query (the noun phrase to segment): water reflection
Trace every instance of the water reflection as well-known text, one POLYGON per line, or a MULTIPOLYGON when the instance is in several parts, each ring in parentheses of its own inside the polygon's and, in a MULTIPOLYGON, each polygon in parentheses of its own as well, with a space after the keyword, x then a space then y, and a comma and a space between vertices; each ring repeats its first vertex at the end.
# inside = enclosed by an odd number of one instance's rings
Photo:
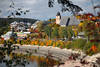
MULTIPOLYGON (((16 53, 18 54, 13 53, 9 54, 9 56, 5 56, 5 59, 4 57, 0 63, 0 67, 52 67, 58 63, 58 62, 52 59, 48 58, 41 57, 37 56, 32 56, 34 55, 29 56, 28 54, 20 54, 16 53)), ((0 55, 0 57, 1 57, 1 56, 0 55)))
POLYGON ((45 58, 43 57, 31 55, 30 53, 25 54, 19 53, 13 53, 12 51, 20 48, 18 46, 14 46, 11 42, 6 43, 6 41, 2 47, 0 47, 0 67, 53 67, 53 66, 58 64, 58 62, 48 57, 45 58))

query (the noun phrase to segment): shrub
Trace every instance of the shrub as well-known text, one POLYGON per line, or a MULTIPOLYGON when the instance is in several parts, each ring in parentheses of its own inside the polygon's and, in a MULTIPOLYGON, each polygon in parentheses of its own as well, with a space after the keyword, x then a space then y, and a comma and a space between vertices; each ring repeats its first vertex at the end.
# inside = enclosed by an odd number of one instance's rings
POLYGON ((94 42, 90 42, 90 41, 86 43, 84 50, 85 53, 89 55, 92 55, 98 52, 98 43, 94 42))
POLYGON ((68 48, 77 49, 82 49, 83 50, 84 45, 85 47, 86 41, 85 39, 75 39, 77 40, 73 40, 71 44, 71 42, 66 45, 66 48, 70 49, 68 48))
POLYGON ((99 53, 100 51, 100 43, 98 43, 97 50, 99 53))
POLYGON ((4 44, 4 40, 0 40, 0 44, 4 44))

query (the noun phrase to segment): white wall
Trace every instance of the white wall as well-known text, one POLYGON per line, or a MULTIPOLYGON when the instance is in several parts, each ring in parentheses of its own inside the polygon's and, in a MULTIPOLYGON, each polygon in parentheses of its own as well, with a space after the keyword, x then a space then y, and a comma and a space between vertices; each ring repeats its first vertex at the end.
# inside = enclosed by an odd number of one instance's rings
POLYGON ((56 24, 60 24, 61 18, 60 20, 60 16, 56 16, 56 24))

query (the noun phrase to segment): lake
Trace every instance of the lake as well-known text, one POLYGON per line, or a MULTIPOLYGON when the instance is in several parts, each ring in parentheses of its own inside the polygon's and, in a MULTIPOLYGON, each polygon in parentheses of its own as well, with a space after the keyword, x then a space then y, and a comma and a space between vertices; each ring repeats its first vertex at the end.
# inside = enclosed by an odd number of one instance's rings
POLYGON ((0 67, 53 67, 53 66, 58 64, 59 62, 52 59, 48 57, 36 56, 29 54, 15 53, 10 53, 8 56, 7 54, 3 56, 1 53, 0 58, 0 67), (1 57, 1 55, 2 55, 2 56, 1 57))

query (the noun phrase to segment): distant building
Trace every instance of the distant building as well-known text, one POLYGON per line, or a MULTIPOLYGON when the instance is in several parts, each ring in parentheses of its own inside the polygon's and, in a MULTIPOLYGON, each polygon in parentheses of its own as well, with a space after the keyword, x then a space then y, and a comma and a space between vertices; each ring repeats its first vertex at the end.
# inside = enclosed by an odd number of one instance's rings
POLYGON ((27 37, 28 34, 30 34, 30 32, 16 32, 16 33, 18 37, 18 39, 22 39, 26 37, 27 37))
POLYGON ((4 38, 4 40, 9 40, 11 36, 12 32, 10 31, 0 37, 4 38))
POLYGON ((36 21, 35 23, 31 25, 31 28, 35 29, 37 26, 37 24, 41 21, 36 21))
POLYGON ((15 21, 10 24, 11 29, 17 26, 18 24, 19 23, 15 21))
POLYGON ((77 37, 80 38, 85 38, 85 33, 84 32, 80 32, 80 34, 79 32, 77 37))
POLYGON ((10 25, 12 31, 13 28, 15 32, 28 32, 30 27, 31 27, 31 23, 19 22, 14 21, 14 23, 13 21, 10 25))
POLYGON ((56 24, 58 24, 62 26, 77 25, 81 22, 78 20, 79 19, 75 19, 77 18, 73 16, 67 17, 69 16, 61 16, 60 12, 58 12, 56 16, 56 24))

